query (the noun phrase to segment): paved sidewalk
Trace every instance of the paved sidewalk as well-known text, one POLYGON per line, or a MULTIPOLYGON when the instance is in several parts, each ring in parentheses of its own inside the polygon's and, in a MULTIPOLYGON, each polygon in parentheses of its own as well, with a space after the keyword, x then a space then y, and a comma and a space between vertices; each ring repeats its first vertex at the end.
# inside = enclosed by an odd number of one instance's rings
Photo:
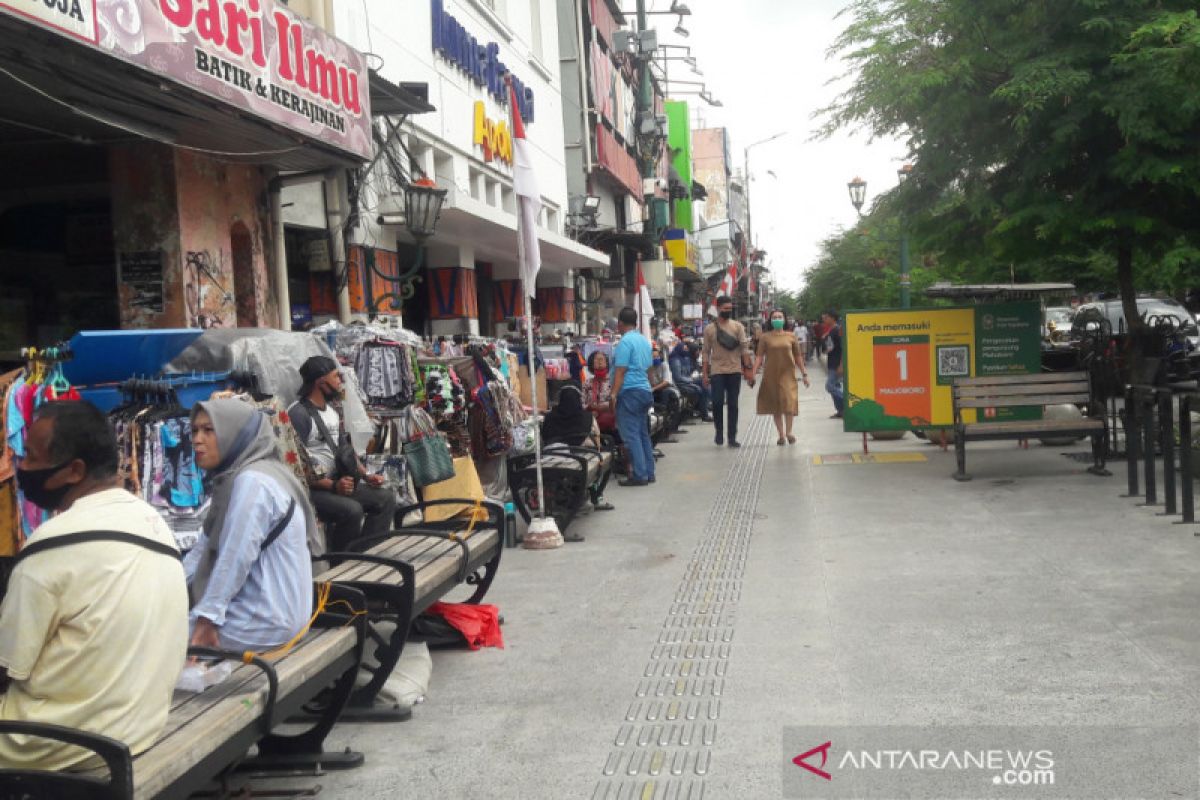
POLYGON ((814 463, 814 456, 858 453, 860 442, 831 420, 818 369, 803 399, 796 446, 778 447, 770 421, 754 417, 754 393, 742 393, 742 450, 714 447, 709 426, 693 425, 660 463, 655 487, 609 490, 617 510, 577 521, 588 541, 550 552, 508 550, 490 597, 505 614, 505 650, 435 653, 432 687, 410 723, 338 726, 329 743, 366 752, 365 768, 321 777, 324 798, 520 798, 780 798, 783 726, 869 724, 1162 724, 1194 722, 1200 709, 1200 539, 1120 497, 1122 477, 1094 478, 1059 448, 1000 443, 969 448, 970 484, 951 481, 953 455, 915 439, 871 445, 874 453, 911 453, 916 463, 814 463))

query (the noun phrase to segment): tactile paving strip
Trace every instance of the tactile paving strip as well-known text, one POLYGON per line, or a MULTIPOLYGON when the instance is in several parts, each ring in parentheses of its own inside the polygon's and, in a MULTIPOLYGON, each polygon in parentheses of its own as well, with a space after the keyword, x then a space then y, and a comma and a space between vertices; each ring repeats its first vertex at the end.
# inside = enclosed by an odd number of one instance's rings
POLYGON ((613 742, 591 800, 702 800, 705 794, 705 779, 710 769, 736 624, 736 614, 752 535, 760 481, 772 427, 768 418, 762 417, 753 421, 726 479, 714 484, 715 500, 703 533, 684 571, 683 578, 613 742))

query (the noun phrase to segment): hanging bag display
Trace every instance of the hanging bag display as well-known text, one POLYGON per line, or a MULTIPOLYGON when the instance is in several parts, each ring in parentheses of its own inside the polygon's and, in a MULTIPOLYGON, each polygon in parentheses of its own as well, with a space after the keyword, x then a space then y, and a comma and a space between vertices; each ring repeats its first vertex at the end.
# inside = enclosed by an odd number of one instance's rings
POLYGON ((418 407, 411 405, 397 421, 404 443, 402 448, 414 485, 421 487, 447 480, 455 475, 450 449, 444 435, 438 431, 427 413, 418 407))

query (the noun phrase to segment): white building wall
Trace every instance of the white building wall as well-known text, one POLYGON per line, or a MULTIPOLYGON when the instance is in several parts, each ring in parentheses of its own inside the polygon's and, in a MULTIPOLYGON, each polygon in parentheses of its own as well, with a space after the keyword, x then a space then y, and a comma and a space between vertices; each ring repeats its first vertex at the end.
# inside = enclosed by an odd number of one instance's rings
MULTIPOLYGON (((434 51, 432 36, 432 0, 365 0, 335 3, 334 23, 337 35, 355 47, 383 58, 380 73, 391 82, 426 82, 436 112, 412 116, 409 121, 419 140, 437 151, 436 176, 439 185, 467 196, 504 207, 512 190, 500 190, 499 185, 511 187, 511 167, 496 160, 487 165, 482 158, 482 150, 474 144, 474 102, 483 100, 489 120, 508 120, 508 110, 461 71, 434 51)), ((444 0, 443 7, 481 44, 497 42, 501 61, 535 94, 535 120, 525 127, 535 158, 534 167, 547 212, 541 221, 552 233, 561 233, 567 208, 567 189, 555 2, 548 0, 496 0, 497 11, 492 11, 485 0, 444 0), (535 30, 540 30, 540 42, 533 41, 535 30), (534 25, 533 12, 538 14, 540 24, 534 25)))

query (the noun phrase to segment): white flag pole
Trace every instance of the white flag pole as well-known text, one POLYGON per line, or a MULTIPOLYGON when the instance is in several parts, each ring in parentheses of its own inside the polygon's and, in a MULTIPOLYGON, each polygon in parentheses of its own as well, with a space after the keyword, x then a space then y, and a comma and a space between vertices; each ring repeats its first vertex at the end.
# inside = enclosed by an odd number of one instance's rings
MULTIPOLYGON (((528 369, 531 386, 531 400, 535 420, 540 412, 532 310, 532 300, 536 295, 536 285, 530 286, 526 267, 528 257, 526 235, 531 234, 527 227, 533 222, 532 236, 536 237, 536 221, 527 219, 530 199, 524 196, 523 190, 527 188, 520 183, 519 172, 531 166, 517 161, 523 157, 524 151, 516 138, 525 138, 510 74, 506 75, 505 82, 508 90, 510 126, 514 140, 513 156, 514 186, 517 202, 517 228, 518 260, 524 296, 528 354, 528 369)), ((564 541, 554 520, 545 516, 545 498, 542 463, 542 444, 540 434, 540 424, 534 424, 536 482, 537 486, 537 519, 532 521, 523 541, 525 549, 550 549, 561 547, 564 541)), ((533 243, 536 248, 537 243, 535 237, 533 243)))

